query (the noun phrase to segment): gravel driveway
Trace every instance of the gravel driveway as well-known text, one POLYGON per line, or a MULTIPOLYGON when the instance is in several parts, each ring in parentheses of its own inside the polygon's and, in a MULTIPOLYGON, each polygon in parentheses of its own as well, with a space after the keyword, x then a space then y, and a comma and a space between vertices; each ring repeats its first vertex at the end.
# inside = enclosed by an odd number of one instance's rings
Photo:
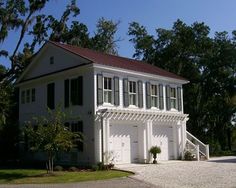
POLYGON ((123 165, 118 166, 118 168, 135 172, 137 174, 133 178, 147 182, 157 186, 157 187, 174 188, 194 188, 198 187, 205 188, 236 188, 236 157, 229 156, 231 157, 222 157, 212 158, 208 161, 174 161, 162 162, 157 165, 152 164, 138 165, 134 165, 132 164, 127 166, 123 165))

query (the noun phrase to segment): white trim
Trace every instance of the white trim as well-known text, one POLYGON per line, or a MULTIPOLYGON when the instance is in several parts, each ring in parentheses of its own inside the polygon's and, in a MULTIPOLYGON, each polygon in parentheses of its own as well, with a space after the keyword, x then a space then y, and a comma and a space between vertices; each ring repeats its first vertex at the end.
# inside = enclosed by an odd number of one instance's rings
POLYGON ((93 66, 94 68, 98 68, 106 70, 113 71, 119 73, 121 72, 126 74, 130 74, 134 75, 134 77, 136 76, 141 77, 152 78, 150 79, 156 78, 154 79, 159 80, 167 82, 171 82, 181 84, 186 84, 190 82, 186 80, 183 80, 167 77, 157 75, 141 72, 134 71, 126 69, 119 68, 117 67, 113 67, 104 65, 96 64, 98 63, 93 63, 93 66))

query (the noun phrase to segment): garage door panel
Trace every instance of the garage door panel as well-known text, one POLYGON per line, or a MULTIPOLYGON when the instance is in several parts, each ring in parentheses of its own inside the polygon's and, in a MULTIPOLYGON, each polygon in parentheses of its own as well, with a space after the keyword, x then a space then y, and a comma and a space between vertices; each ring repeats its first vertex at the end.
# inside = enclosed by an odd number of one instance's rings
POLYGON ((110 150, 114 150, 116 160, 115 158, 116 163, 126 163, 137 162, 138 160, 138 130, 137 126, 135 126, 124 124, 112 124, 112 126, 110 126, 110 150))
POLYGON ((160 155, 159 153, 159 159, 162 160, 168 160, 173 158, 173 133, 172 126, 161 125, 159 124, 154 124, 153 127, 153 145, 155 145, 160 146, 161 150, 162 150, 160 155))

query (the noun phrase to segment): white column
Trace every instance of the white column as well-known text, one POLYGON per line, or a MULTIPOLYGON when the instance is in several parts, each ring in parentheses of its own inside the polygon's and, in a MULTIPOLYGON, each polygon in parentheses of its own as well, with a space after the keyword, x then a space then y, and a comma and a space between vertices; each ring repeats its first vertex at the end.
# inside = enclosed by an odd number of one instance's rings
POLYGON ((146 131, 147 129, 146 134, 146 139, 147 141, 146 146, 147 146, 146 150, 147 158, 147 162, 151 162, 152 161, 151 154, 149 152, 150 147, 151 149, 152 143, 152 121, 148 120, 146 122, 146 131))
MULTIPOLYGON (((105 160, 107 158, 107 160, 108 160, 107 156, 108 158, 109 154, 109 150, 110 151, 109 147, 109 143, 110 139, 109 141, 110 133, 110 122, 108 118, 106 121, 106 126, 105 124, 106 129, 105 140, 105 144, 104 142, 105 146, 105 151, 104 149, 105 153, 105 160)), ((106 161, 104 162, 110 162, 108 161, 106 161)))
POLYGON ((166 104, 166 86, 167 85, 163 84, 163 97, 164 107, 164 111, 167 111, 166 104))
POLYGON ((146 124, 142 127, 143 129, 143 157, 144 161, 139 161, 142 162, 147 163, 147 125, 146 124))
POLYGON ((173 132, 173 143, 174 155, 174 159, 177 159, 178 158, 177 149, 177 138, 178 134, 177 136, 178 132, 177 134, 177 128, 176 127, 178 123, 172 125, 173 129, 172 128, 173 132))
POLYGON ((181 138, 182 142, 182 152, 181 150, 182 154, 182 160, 184 157, 184 151, 186 143, 186 121, 182 121, 181 126, 181 134, 182 140, 181 138))

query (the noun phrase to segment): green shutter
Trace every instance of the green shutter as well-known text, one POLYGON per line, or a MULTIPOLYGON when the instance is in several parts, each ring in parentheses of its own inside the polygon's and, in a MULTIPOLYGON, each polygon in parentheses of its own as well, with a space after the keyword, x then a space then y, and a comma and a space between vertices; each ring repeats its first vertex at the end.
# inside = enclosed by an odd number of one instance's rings
POLYGON ((149 109, 151 108, 151 86, 150 82, 146 82, 146 108, 149 109))
POLYGON ((129 106, 129 102, 128 87, 128 79, 126 78, 124 79, 123 80, 123 97, 124 107, 128 107, 129 106))
POLYGON ((97 74, 97 105, 102 105, 103 103, 103 76, 101 74, 97 74))
POLYGON ((163 85, 161 84, 159 84, 159 109, 162 110, 164 109, 164 105, 163 94, 163 85))
POLYGON ((143 85, 142 81, 138 81, 138 106, 139 108, 143 108, 143 85))
POLYGON ((178 111, 182 111, 182 106, 181 93, 181 87, 177 87, 177 95, 178 107, 178 111))
POLYGON ((65 80, 64 81, 64 106, 65 108, 69 107, 69 79, 65 80))
POLYGON ((114 77, 114 105, 119 106, 119 77, 114 77))
POLYGON ((166 110, 170 110, 171 109, 170 98, 170 86, 168 85, 166 85, 166 110))
POLYGON ((51 83, 47 85, 47 104, 48 108, 53 109, 55 108, 55 84, 53 83, 51 83))
POLYGON ((78 92, 77 85, 77 79, 71 79, 70 85, 70 89, 71 93, 70 94, 71 104, 73 105, 77 105, 78 103, 78 98, 76 97, 77 95, 77 90, 78 92))

